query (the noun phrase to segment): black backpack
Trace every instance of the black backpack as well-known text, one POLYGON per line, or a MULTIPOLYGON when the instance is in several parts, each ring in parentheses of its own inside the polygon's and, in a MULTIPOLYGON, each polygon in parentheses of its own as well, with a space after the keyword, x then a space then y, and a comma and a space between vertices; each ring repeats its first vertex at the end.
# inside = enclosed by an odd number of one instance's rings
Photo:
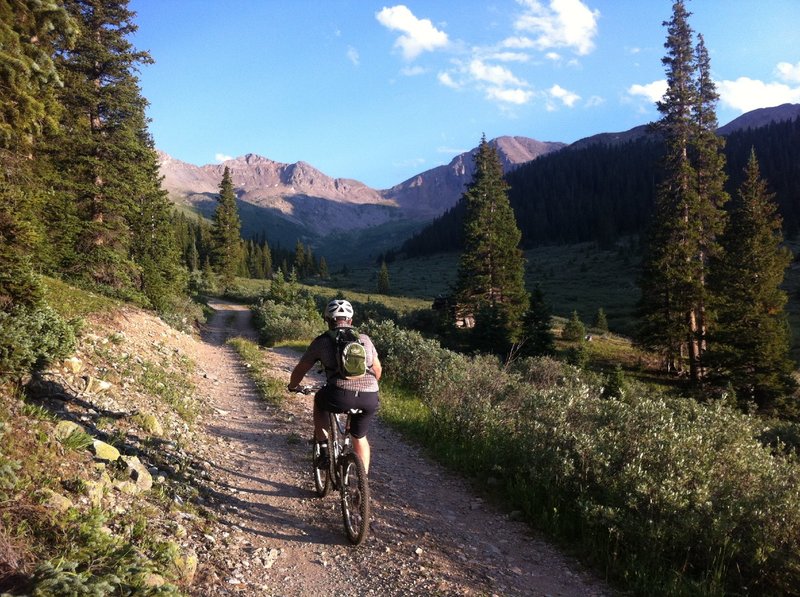
POLYGON ((336 375, 344 379, 353 379, 361 377, 365 375, 367 370, 366 358, 367 354, 366 348, 360 339, 358 334, 352 327, 340 327, 327 332, 334 342, 336 348, 337 364, 336 375))

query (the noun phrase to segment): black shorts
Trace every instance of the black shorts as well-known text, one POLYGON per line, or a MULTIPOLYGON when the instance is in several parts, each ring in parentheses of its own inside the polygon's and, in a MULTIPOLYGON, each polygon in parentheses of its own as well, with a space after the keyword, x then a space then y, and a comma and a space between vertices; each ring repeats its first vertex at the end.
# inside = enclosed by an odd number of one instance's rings
POLYGON ((352 415, 350 429, 352 437, 362 438, 367 435, 371 421, 378 409, 379 403, 379 392, 369 392, 345 390, 332 385, 326 385, 317 392, 315 398, 315 404, 318 408, 330 412, 347 412, 353 409, 359 409, 364 412, 352 415))

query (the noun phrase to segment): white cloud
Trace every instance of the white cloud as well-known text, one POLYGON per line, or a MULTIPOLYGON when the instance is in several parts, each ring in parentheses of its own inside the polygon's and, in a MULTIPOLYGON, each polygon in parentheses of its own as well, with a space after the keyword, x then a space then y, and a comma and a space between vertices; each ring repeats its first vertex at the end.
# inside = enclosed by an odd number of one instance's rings
POLYGON ((357 67, 360 63, 360 58, 359 53, 354 47, 350 46, 347 50, 347 56, 350 61, 357 67))
POLYGON ((438 81, 443 85, 450 88, 455 89, 459 89, 463 86, 460 83, 456 82, 448 72, 440 72, 437 77, 438 81))
POLYGON ((398 5, 389 8, 385 7, 375 15, 377 20, 388 29, 403 32, 394 44, 401 49, 405 59, 412 60, 425 51, 430 51, 444 47, 448 44, 448 37, 446 33, 437 29, 429 19, 418 19, 405 5, 398 5))
POLYGON ((552 61, 557 61, 561 60, 561 55, 556 52, 549 52, 545 54, 546 58, 552 61))
POLYGON ((488 65, 477 59, 470 61, 469 72, 474 79, 478 81, 489 83, 495 86, 502 86, 511 85, 518 86, 525 85, 522 81, 515 77, 511 71, 505 67, 488 65))
POLYGON ((551 98, 559 100, 567 107, 573 107, 580 98, 580 96, 563 88, 557 84, 555 84, 547 91, 551 98))
MULTIPOLYGON (((594 49, 594 39, 598 30, 597 24, 600 14, 598 10, 592 10, 580 0, 550 0, 548 8, 537 0, 517 0, 526 9, 517 19, 514 24, 516 30, 534 35, 533 46, 541 50, 560 47, 571 48, 580 55, 586 55, 594 49)), ((525 38, 515 38, 520 41, 525 38)))
POLYGON ((794 65, 787 62, 782 62, 777 65, 776 70, 780 78, 789 83, 800 83, 800 62, 794 65))
POLYGON ((667 90, 667 84, 666 80, 658 80, 647 84, 642 85, 638 84, 635 84, 628 88, 628 93, 633 96, 642 96, 652 102, 656 102, 662 100, 663 96, 667 90))
POLYGON ((220 163, 234 159, 233 157, 222 153, 216 153, 215 156, 215 160, 220 163))
POLYGON ((800 87, 794 87, 781 83, 768 83, 758 80, 754 80, 747 77, 741 77, 733 81, 727 81, 718 82, 717 86, 721 102, 739 111, 744 112, 759 108, 776 106, 785 103, 800 103, 800 87))
POLYGON ((486 97, 491 100, 495 100, 506 103, 521 105, 529 103, 533 96, 533 92, 532 91, 519 88, 510 88, 489 87, 486 91, 486 97))
POLYGON ((527 62, 530 58, 527 54, 519 52, 497 52, 490 55, 489 58, 495 60, 502 62, 527 62))
POLYGON ((532 48, 536 45, 534 41, 526 37, 508 37, 500 43, 501 47, 515 49, 528 49, 532 48))
POLYGON ((427 69, 420 66, 407 66, 402 68, 400 72, 405 76, 409 76, 408 77, 421 75, 427 72, 427 69))
POLYGON ((594 95, 586 100, 585 106, 589 108, 596 107, 604 104, 606 99, 596 95, 594 95))

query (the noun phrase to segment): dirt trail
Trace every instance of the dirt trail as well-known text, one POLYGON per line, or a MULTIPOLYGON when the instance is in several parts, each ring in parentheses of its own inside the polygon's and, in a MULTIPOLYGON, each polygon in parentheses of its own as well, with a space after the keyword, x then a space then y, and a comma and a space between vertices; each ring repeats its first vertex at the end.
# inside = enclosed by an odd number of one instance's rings
MULTIPOLYGON (((609 589, 580 566, 537 537, 525 524, 513 521, 471 493, 468 484, 427 459, 379 422, 370 434, 374 457, 370 479, 373 519, 367 543, 355 549, 348 544, 343 532, 337 493, 320 500, 314 493, 309 467, 311 396, 292 395, 279 409, 260 401, 242 363, 224 340, 233 335, 253 336, 249 309, 221 302, 211 305, 218 311, 207 328, 198 358, 213 413, 205 422, 208 437, 206 458, 213 488, 209 506, 228 530, 219 537, 206 537, 207 547, 194 588, 195 595, 558 595, 567 596, 608 595, 609 589)), ((265 353, 270 366, 286 380, 299 355, 279 349, 265 353)))

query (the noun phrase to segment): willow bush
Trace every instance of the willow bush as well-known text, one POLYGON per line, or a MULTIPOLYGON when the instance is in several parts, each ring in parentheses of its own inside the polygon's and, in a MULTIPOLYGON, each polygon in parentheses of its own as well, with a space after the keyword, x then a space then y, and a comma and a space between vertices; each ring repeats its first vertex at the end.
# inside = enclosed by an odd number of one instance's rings
POLYGON ((366 328, 381 355, 387 379, 412 391, 428 408, 426 439, 441 459, 474 476, 489 478, 535 523, 590 550, 592 559, 616 579, 638 592, 721 594, 732 591, 747 594, 793 594, 800 585, 800 468, 795 457, 758 441, 765 429, 760 419, 743 414, 719 400, 705 403, 666 395, 645 386, 629 382, 617 399, 604 392, 605 378, 547 358, 523 359, 506 367, 488 356, 468 357, 442 349, 438 343, 384 321, 366 328))

